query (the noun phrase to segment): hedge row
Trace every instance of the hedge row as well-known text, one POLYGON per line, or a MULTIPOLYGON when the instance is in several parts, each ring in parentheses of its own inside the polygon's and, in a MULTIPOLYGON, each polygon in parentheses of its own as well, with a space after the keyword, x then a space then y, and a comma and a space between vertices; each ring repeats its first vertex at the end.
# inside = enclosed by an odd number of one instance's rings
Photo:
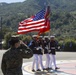
POLYGON ((64 42, 60 43, 59 42, 60 48, 60 50, 65 51, 67 51, 76 52, 76 41, 71 39, 64 42))
MULTIPOLYGON (((63 51, 67 51, 76 52, 76 39, 74 38, 66 38, 58 41, 60 48, 59 50, 63 51)), ((5 43, 3 44, 3 48, 6 49, 10 48, 9 47, 9 46, 8 42, 12 34, 13 35, 13 32, 11 35, 11 33, 10 33, 9 33, 5 35, 4 39, 5 43)), ((31 37, 31 36, 24 35, 19 37, 27 44, 29 43, 32 38, 31 37)), ((14 34, 15 34, 15 33, 14 32, 14 34)), ((57 40, 58 40, 58 39, 57 38, 57 40)))

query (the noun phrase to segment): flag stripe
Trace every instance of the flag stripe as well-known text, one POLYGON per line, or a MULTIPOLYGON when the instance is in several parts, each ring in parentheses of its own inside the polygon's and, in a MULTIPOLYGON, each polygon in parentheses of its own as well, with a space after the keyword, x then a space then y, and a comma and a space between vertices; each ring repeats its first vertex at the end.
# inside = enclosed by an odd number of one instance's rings
POLYGON ((26 28, 31 28, 35 27, 44 26, 45 23, 43 23, 45 22, 33 25, 23 26, 19 26, 19 29, 26 28))
POLYGON ((33 21, 26 23, 27 22, 21 23, 20 22, 19 26, 29 25, 33 25, 39 23, 45 22, 45 19, 41 19, 43 20, 33 21))
POLYGON ((39 30, 41 30, 39 29, 47 26, 39 26, 41 27, 31 28, 27 29, 25 28, 21 29, 20 28, 18 32, 23 31, 25 31, 34 30, 34 29, 38 31, 39 30))
POLYGON ((30 31, 28 32, 33 31, 39 31, 41 29, 46 28, 46 26, 42 26, 40 27, 28 29, 25 29, 25 28, 21 30, 17 31, 19 32, 17 33, 26 32, 30 31))

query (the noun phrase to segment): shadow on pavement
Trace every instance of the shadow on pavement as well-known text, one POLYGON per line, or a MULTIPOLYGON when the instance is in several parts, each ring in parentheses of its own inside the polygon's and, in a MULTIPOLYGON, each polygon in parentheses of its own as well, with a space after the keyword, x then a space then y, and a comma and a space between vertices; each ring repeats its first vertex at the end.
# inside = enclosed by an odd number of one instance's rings
POLYGON ((35 72, 34 75, 60 75, 60 73, 63 73, 68 74, 62 71, 56 70, 52 70, 54 71, 48 71, 44 72, 46 71, 35 72))

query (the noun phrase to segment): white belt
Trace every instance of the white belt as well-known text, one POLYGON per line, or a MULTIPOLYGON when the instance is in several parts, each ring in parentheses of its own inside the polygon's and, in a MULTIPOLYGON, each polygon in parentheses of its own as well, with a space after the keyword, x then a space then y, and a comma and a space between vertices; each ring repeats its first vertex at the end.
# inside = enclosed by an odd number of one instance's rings
POLYGON ((48 47, 46 47, 44 48, 48 49, 48 47))
POLYGON ((42 49, 42 47, 37 47, 40 49, 42 49))
POLYGON ((51 47, 51 49, 55 49, 55 47, 51 47))
POLYGON ((37 47, 37 50, 42 49, 42 47, 37 47))

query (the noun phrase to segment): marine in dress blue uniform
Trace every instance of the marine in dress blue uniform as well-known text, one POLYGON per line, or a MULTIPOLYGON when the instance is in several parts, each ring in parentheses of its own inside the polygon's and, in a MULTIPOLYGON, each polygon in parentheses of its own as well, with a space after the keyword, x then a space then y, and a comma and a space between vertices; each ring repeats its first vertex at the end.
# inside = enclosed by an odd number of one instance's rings
POLYGON ((55 68, 56 69, 54 70, 59 69, 56 64, 56 57, 55 59, 56 52, 57 44, 55 40, 55 36, 51 36, 50 39, 50 51, 51 49, 50 53, 52 58, 52 62, 51 63, 53 62, 55 68))
POLYGON ((43 71, 44 69, 42 57, 44 52, 43 45, 44 47, 44 43, 41 35, 38 39, 38 55, 39 63, 43 71))
POLYGON ((49 47, 49 41, 48 36, 44 36, 44 53, 46 57, 45 69, 46 71, 49 67, 49 61, 50 59, 48 51, 49 47))
POLYGON ((34 39, 30 42, 32 43, 28 46, 33 50, 33 59, 32 70, 33 72, 38 71, 40 71, 39 66, 38 62, 39 64, 38 55, 39 53, 38 48, 38 44, 39 46, 38 41, 37 35, 33 35, 32 38, 34 39), (36 66, 36 71, 35 68, 35 64, 36 66))

